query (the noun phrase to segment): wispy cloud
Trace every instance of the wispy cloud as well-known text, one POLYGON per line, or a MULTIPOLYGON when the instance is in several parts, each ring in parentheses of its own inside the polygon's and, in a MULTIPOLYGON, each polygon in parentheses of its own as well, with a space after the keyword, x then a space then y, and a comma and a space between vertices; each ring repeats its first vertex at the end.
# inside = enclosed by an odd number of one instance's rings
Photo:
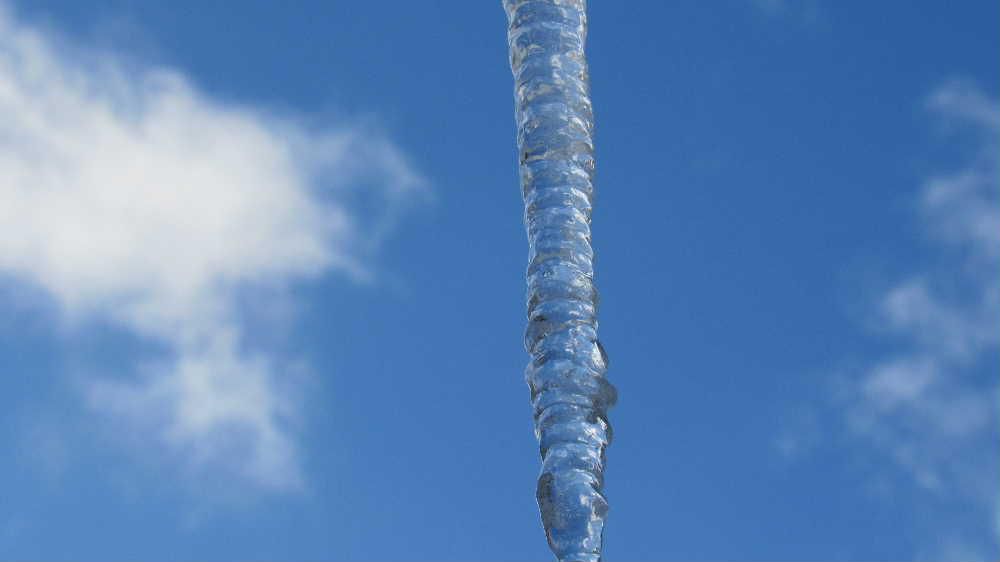
POLYGON ((975 558, 994 559, 1000 550, 1000 478, 1000 378, 996 352, 1000 347, 1000 104, 969 84, 957 80, 943 86, 927 99, 927 107, 955 136, 973 147, 963 167, 928 178, 920 192, 919 211, 928 236, 942 252, 940 266, 915 273, 897 283, 880 298, 874 316, 878 326, 898 339, 900 351, 866 367, 861 377, 848 384, 843 404, 850 433, 908 473, 919 491, 958 507, 979 523, 978 529, 965 525, 950 525, 943 516, 932 543, 921 546, 931 558, 962 552, 975 558))
POLYGON ((199 91, 180 71, 167 68, 140 68, 109 53, 72 45, 50 32, 24 23, 0 4, 0 277, 40 290, 77 330, 95 322, 108 323, 166 349, 166 357, 151 357, 125 376, 89 377, 83 382, 84 398, 94 411, 130 428, 141 427, 189 473, 216 473, 255 488, 289 491, 303 482, 294 422, 301 407, 293 376, 283 358, 247 343, 246 301, 292 299, 291 284, 336 271, 361 280, 371 275, 366 263, 374 241, 384 235, 390 215, 372 217, 351 211, 352 190, 361 185, 392 215, 423 182, 401 152, 389 140, 360 125, 317 128, 255 108, 220 102, 199 91))

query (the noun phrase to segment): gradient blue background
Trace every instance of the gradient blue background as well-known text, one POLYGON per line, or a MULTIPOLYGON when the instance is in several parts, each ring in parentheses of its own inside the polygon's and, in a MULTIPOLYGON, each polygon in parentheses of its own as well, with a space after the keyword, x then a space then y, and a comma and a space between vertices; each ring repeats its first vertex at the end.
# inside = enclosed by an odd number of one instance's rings
MULTIPOLYGON (((600 328, 621 402, 611 413, 616 439, 609 450, 607 556, 608 560, 900 560, 913 558, 917 542, 943 520, 964 522, 962 506, 928 502, 901 472, 881 494, 870 486, 874 458, 844 437, 826 398, 828 373, 880 353, 892 344, 868 334, 855 313, 869 286, 931 259, 911 211, 922 177, 960 160, 934 133, 921 105, 928 94, 953 76, 971 79, 994 98, 1000 91, 1000 4, 992 1, 790 2, 770 9, 749 1, 592 2, 589 49, 597 124, 598 197, 594 228, 602 303, 600 328), (821 437, 808 455, 788 462, 773 443, 806 412, 821 437)), ((523 371, 525 241, 516 171, 510 75, 501 2, 160 2, 31 0, 13 3, 18 13, 69 35, 180 69, 216 97, 311 115, 365 115, 389 132, 429 180, 434 196, 407 215, 377 257, 381 282, 365 286, 334 276, 298 288, 303 307, 287 353, 304 357, 323 378, 312 392, 303 437, 309 490, 302 495, 249 497, 242 506, 191 514, 191 498, 157 470, 119 475, 120 454, 96 447, 57 479, 11 457, 0 462, 0 509, 33 521, 9 541, 0 536, 0 558, 15 560, 548 560, 533 495, 538 462, 523 371)), ((70 412, 75 406, 56 375, 67 358, 96 365, 126 365, 135 343, 108 329, 69 344, 31 322, 0 334, 0 363, 7 372, 0 381, 0 411, 20 411, 45 403, 70 412)), ((968 522, 973 533, 989 538, 989 522, 968 522)), ((14 442, 13 431, 0 430, 0 451, 14 442)))

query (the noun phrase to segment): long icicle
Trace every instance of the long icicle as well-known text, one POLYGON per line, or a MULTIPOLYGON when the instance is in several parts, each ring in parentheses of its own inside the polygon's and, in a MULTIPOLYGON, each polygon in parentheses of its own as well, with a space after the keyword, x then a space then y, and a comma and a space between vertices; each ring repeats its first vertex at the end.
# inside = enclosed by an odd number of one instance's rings
POLYGON ((508 19, 510 60, 515 82, 515 105, 521 181, 529 246, 526 347, 532 358, 526 370, 543 463, 536 494, 549 545, 561 562, 595 562, 601 559, 603 531, 608 505, 602 491, 606 448, 612 437, 606 414, 617 398, 614 387, 606 381, 607 358, 597 336, 597 292, 594 285, 590 222, 594 189, 593 120, 585 56, 586 0, 503 0, 508 19))

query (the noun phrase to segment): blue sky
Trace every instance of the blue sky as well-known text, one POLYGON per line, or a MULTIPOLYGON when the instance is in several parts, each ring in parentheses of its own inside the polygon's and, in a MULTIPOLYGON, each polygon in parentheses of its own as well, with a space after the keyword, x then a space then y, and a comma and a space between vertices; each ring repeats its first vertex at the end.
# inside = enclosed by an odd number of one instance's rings
MULTIPOLYGON (((9 0, 0 9, 0 449, 0 558, 31 560, 548 560, 533 495, 538 462, 523 371, 525 241, 514 145, 512 88, 500 2, 370 3, 176 2, 9 0)), ((597 126, 598 197, 594 221, 603 336, 619 396, 609 457, 608 560, 995 560, 1000 554, 1000 325, 1000 36, 995 2, 735 0, 592 4, 589 55, 597 126)))

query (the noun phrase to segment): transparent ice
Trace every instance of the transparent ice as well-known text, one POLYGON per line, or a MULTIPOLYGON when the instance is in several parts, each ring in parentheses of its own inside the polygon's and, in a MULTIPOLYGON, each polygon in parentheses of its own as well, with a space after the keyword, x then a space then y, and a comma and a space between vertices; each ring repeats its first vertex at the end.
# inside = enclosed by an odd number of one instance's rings
POLYGON ((612 436, 606 413, 616 400, 615 389, 606 381, 607 358, 597 336, 597 293, 595 289, 590 224, 594 187, 593 122, 584 49, 586 33, 586 0, 503 0, 509 23, 508 37, 515 90, 517 140, 529 246, 526 347, 532 358, 526 370, 542 460, 536 495, 550 547, 561 562, 595 562, 601 559, 602 537, 608 506, 602 491, 606 448, 612 436))

